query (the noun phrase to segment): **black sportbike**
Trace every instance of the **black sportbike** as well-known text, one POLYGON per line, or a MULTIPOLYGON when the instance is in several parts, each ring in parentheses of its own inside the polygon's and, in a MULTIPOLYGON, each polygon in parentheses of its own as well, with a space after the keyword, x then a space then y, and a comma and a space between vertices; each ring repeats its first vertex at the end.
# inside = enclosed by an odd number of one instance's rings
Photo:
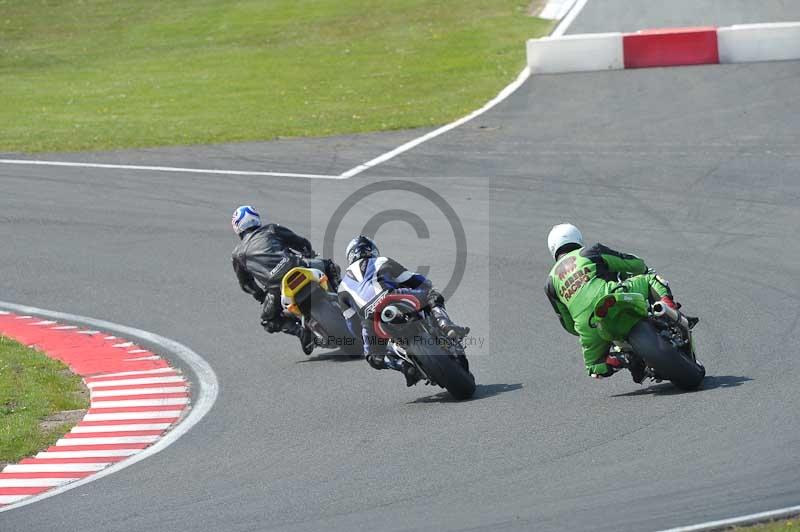
POLYGON ((463 343, 459 340, 448 338, 437 326, 427 307, 415 295, 394 293, 387 290, 380 293, 362 309, 362 318, 371 322, 375 337, 373 341, 384 343, 390 352, 415 366, 426 383, 444 388, 455 398, 461 400, 472 397, 476 389, 474 377, 470 371, 463 343))

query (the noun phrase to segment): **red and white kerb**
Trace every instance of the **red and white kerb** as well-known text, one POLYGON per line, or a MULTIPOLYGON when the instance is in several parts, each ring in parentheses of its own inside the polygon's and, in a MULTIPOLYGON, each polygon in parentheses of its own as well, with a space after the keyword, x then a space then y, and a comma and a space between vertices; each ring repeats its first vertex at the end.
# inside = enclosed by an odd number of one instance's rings
POLYGON ((80 423, 49 448, 16 464, 8 464, 0 473, 0 506, 11 504, 54 488, 94 474, 141 451, 160 439, 188 410, 190 401, 189 384, 183 375, 160 356, 125 339, 94 330, 29 316, 0 311, 0 334, 37 349, 52 358, 60 360, 83 379, 90 392, 90 408, 80 423))

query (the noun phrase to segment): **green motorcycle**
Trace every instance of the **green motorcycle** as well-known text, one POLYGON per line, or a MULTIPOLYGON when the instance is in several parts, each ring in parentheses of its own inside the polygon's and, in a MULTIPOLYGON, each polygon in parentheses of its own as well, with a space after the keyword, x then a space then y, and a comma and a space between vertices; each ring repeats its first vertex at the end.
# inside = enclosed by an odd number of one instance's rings
POLYGON ((631 367, 644 364, 644 378, 649 378, 657 382, 667 379, 680 389, 693 390, 699 387, 705 375, 705 368, 696 359, 692 330, 699 320, 688 317, 659 301, 651 305, 642 294, 620 290, 607 295, 598 301, 589 320, 589 325, 597 329, 602 338, 613 343, 612 354, 621 358, 631 367))

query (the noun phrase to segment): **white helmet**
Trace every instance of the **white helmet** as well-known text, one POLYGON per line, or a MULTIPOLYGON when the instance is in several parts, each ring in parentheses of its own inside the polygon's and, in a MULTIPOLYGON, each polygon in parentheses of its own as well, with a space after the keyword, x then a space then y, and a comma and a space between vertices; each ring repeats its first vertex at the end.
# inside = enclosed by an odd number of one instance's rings
POLYGON ((555 260, 557 251, 563 246, 569 244, 577 244, 583 247, 583 238, 579 229, 575 226, 571 224, 566 223, 556 225, 550 230, 548 237, 548 247, 551 255, 555 260))
POLYGON ((234 232, 239 236, 248 229, 261 226, 261 221, 260 216, 253 206, 248 205, 244 205, 237 208, 232 215, 232 221, 231 221, 234 232))

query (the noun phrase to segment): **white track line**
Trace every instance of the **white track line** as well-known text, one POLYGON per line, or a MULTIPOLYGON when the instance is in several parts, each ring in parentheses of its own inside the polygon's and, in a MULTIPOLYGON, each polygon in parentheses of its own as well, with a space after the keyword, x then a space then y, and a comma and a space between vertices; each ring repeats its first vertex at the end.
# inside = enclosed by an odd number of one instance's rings
POLYGON ((775 510, 746 515, 728 519, 707 522, 694 525, 663 530, 659 532, 699 532, 726 529, 735 526, 755 524, 760 522, 792 517, 796 515, 800 515, 800 506, 794 506, 775 510))
POLYGON ((91 398, 111 397, 131 395, 141 395, 167 393, 179 393, 188 391, 188 388, 184 386, 178 387, 166 387, 152 388, 130 389, 96 391, 92 391, 91 398))
POLYGON ((0 487, 40 487, 57 486, 71 482, 79 478, 0 478, 0 487))
MULTIPOLYGON (((165 449, 174 443, 202 419, 211 409, 219 393, 219 386, 217 378, 213 370, 203 358, 184 345, 156 334, 102 320, 8 303, 0 301, 0 305, 3 309, 21 313, 33 313, 45 318, 75 323, 112 332, 139 342, 145 345, 154 345, 178 359, 191 370, 195 377, 193 381, 193 405, 184 419, 152 445, 122 461, 117 462, 94 474, 77 481, 62 485, 34 496, 8 496, 0 497, 0 503, 9 505, 0 508, 0 513, 33 503, 59 494, 120 471, 165 449)), ((84 420, 103 420, 126 419, 109 416, 132 415, 139 419, 179 417, 183 413, 179 408, 173 411, 96 414, 87 414, 84 420)), ((62 445, 89 445, 91 438, 70 438, 59 440, 62 445)), ((97 443, 113 443, 105 441, 97 443)))
POLYGON ((117 436, 99 437, 63 438, 58 440, 55 445, 56 447, 63 446, 90 445, 121 444, 144 443, 151 443, 159 440, 160 436, 154 435, 144 435, 142 436, 117 436))
POLYGON ((551 33, 550 37, 559 37, 563 35, 588 2, 588 0, 578 0, 572 7, 563 20, 558 25, 555 30, 551 33))
POLYGON ((109 450, 96 450, 74 451, 51 451, 41 452, 36 455, 36 458, 53 459, 84 458, 124 457, 130 456, 141 451, 141 449, 111 449, 109 450))
POLYGON ((549 0, 537 17, 553 20, 560 20, 566 15, 575 3, 577 0, 549 0))
MULTIPOLYGON (((279 177, 336 180, 347 179, 393 158, 451 130, 485 113, 514 93, 530 76, 530 69, 526 66, 515 80, 507 86, 494 98, 479 109, 462 118, 406 143, 388 152, 337 175, 252 171, 206 169, 163 166, 135 165, 20 159, 0 159, 0 164, 53 166, 126 170, 135 171, 153 171, 183 173, 227 175, 279 177)), ((577 0, 565 17, 551 35, 556 36, 562 35, 585 5, 588 0, 577 0)))
MULTIPOLYGON (((148 375, 148 376, 153 375, 159 373, 164 373, 175 372, 175 369, 171 367, 166 367, 162 368, 148 370, 129 371, 114 373, 103 374, 102 376, 95 378, 91 378, 89 382, 103 382, 101 379, 105 378, 127 376, 148 375)), ((114 382, 113 380, 110 382, 114 382)))
POLYGON ((125 342, 123 343, 112 345, 113 348, 124 348, 133 347, 135 343, 131 342, 125 342))
MULTIPOLYGON (((498 95, 483 106, 464 117, 408 142, 392 150, 342 173, 341 178, 350 178, 389 160, 426 142, 458 127, 485 113, 503 101, 516 91, 530 76, 530 69, 526 66, 514 81, 503 89, 498 95)), ((561 36, 571 24, 589 0, 579 0, 550 36, 561 36)))
POLYGON ((90 413, 83 417, 83 421, 117 421, 132 420, 155 419, 163 419, 176 418, 180 416, 182 412, 181 410, 171 410, 167 411, 126 412, 110 413, 90 413))
POLYGON ((344 179, 339 175, 303 174, 295 173, 229 170, 207 169, 161 166, 115 164, 38 160, 16 159, 0 159, 0 164, 33 165, 89 168, 112 169, 118 169, 136 171, 154 171, 180 173, 209 174, 224 175, 255 176, 280 177, 318 179, 344 179))
MULTIPOLYGON (((0 495, 0 504, 5 504, 12 505, 12 504, 29 498, 29 495, 0 495)), ((23 504, 18 504, 20 505, 8 506, 0 509, 0 511, 16 506, 20 506, 23 504)))
POLYGON ((14 464, 6 466, 3 471, 9 473, 44 473, 67 472, 91 472, 98 471, 108 466, 111 462, 98 462, 96 463, 71 463, 33 464, 14 464))
POLYGON ((150 424, 106 425, 96 426, 83 426, 79 425, 74 427, 69 431, 72 433, 89 433, 116 432, 120 431, 131 432, 139 431, 164 430, 168 428, 172 423, 152 423, 150 424))
POLYGON ((166 398, 144 399, 119 400, 99 401, 91 400, 90 409, 116 408, 131 407, 163 406, 184 405, 190 403, 187 396, 182 398, 166 398))
POLYGON ((375 158, 350 169, 340 174, 344 178, 350 178, 389 160, 426 142, 462 125, 483 114, 504 100, 519 88, 530 77, 530 71, 528 67, 525 67, 515 80, 503 89, 500 93, 481 108, 464 117, 408 142, 398 147, 375 158))
POLYGON ((179 376, 169 376, 165 377, 157 377, 132 379, 110 380, 105 381, 99 380, 93 380, 85 384, 91 389, 98 387, 114 387, 130 385, 152 384, 167 383, 183 383, 184 381, 183 377, 179 376))

